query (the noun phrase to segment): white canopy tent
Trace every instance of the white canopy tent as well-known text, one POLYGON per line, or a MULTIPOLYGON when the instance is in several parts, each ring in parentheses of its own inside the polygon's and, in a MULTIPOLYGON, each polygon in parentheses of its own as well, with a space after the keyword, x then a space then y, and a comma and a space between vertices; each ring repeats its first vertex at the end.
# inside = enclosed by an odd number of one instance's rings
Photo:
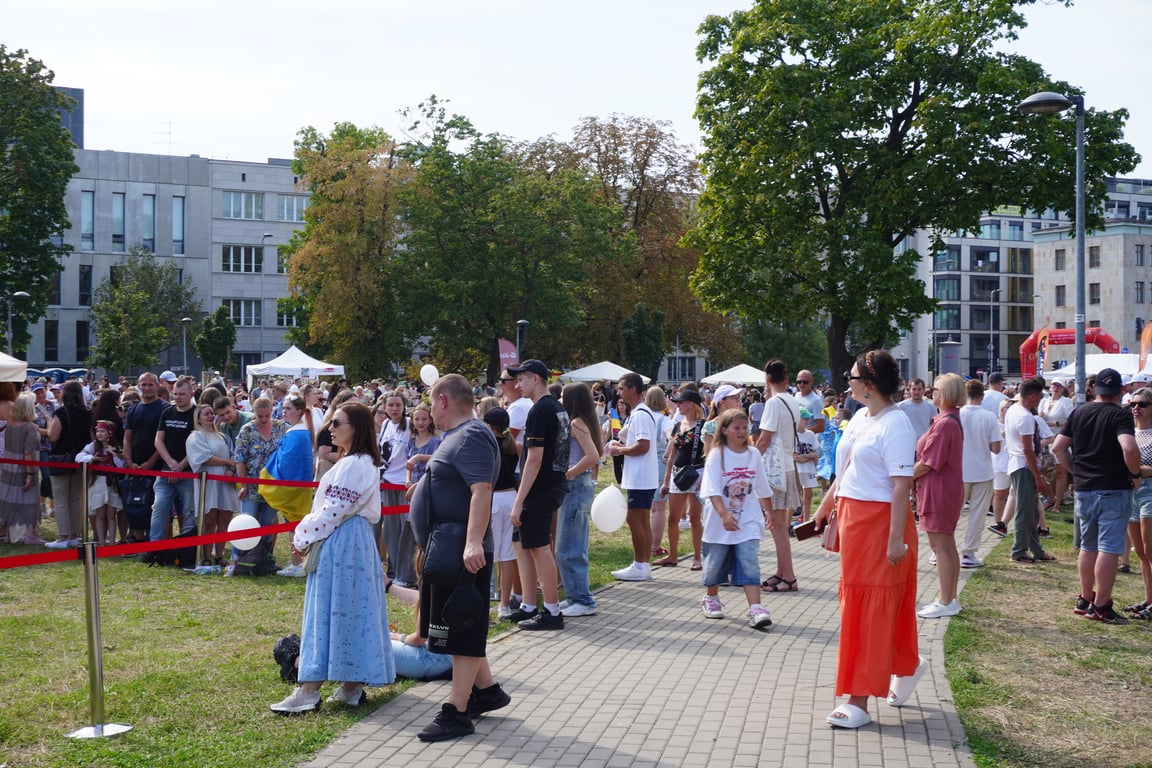
MULTIPOLYGON (((607 381, 616 382, 622 376, 633 371, 609 361, 604 361, 592 365, 564 373, 559 378, 568 381, 591 382, 607 381)), ((651 379, 645 376, 640 375, 645 385, 649 384, 651 379)))
POLYGON ((320 376, 338 376, 344 374, 344 367, 315 359, 303 352, 294 345, 279 356, 265 363, 248 366, 246 371, 249 381, 258 376, 272 376, 277 375, 314 378, 320 376))
POLYGON ((703 384, 715 385, 727 383, 749 386, 764 386, 766 381, 766 375, 763 370, 747 364, 739 364, 739 365, 711 375, 701 380, 703 384))
MULTIPOLYGON (((1085 376, 1095 375, 1105 368, 1112 368, 1124 376, 1131 376, 1139 371, 1139 354, 1133 353, 1102 353, 1098 354, 1087 354, 1085 358, 1085 376)), ((1048 370, 1043 373, 1044 378, 1050 382, 1054 380, 1065 382, 1075 381, 1076 371, 1075 361, 1071 361, 1067 366, 1048 370)))
POLYGON ((23 382, 27 375, 27 363, 16 358, 0 352, 0 381, 13 382, 23 382))

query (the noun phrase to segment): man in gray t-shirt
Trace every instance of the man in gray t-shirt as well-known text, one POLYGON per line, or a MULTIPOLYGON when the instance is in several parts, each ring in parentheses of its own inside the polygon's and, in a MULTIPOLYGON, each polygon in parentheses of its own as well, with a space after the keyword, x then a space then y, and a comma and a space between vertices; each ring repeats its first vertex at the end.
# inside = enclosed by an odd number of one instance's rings
POLYGON ((937 409, 933 403, 925 398, 926 387, 924 381, 917 378, 909 381, 908 388, 909 399, 901 401, 898 406, 908 417, 916 433, 917 439, 928 431, 931 425, 931 421, 938 413, 937 409))

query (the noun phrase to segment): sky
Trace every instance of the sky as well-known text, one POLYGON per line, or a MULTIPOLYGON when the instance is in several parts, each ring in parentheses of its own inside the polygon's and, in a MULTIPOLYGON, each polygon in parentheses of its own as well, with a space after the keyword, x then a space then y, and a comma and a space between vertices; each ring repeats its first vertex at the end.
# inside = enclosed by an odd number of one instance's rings
MULTIPOLYGON (((307 125, 326 133, 337 122, 374 125, 400 137, 411 122, 400 114, 433 95, 448 102, 447 110, 469 117, 479 130, 529 141, 549 134, 567 140, 580 118, 618 113, 668 121, 683 144, 700 143, 694 117, 697 29, 704 17, 749 7, 749 0, 591 0, 562 4, 549 0, 349 0, 311 1, 202 0, 195 4, 132 0, 0 0, 0 41, 10 49, 24 48, 54 71, 57 85, 85 88, 85 148, 257 161, 291 157, 296 132, 307 125)), ((1070 9, 1052 0, 1043 0, 1025 11, 1030 23, 1011 50, 1040 62, 1052 76, 1084 87, 1089 108, 1130 110, 1126 137, 1146 159, 1131 175, 1152 178, 1152 88, 1140 63, 1152 22, 1152 0, 1081 0, 1070 9)))

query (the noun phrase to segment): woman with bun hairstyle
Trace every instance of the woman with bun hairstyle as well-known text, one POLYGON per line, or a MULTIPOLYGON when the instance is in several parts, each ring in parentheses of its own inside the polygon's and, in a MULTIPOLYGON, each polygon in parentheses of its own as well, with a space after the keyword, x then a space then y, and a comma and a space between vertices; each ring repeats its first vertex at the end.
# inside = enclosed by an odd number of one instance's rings
POLYGON ((835 511, 841 562, 839 597, 841 617, 835 696, 848 695, 848 702, 835 708, 825 721, 834 727, 858 728, 871 722, 869 697, 886 697, 889 704, 898 707, 907 701, 928 664, 918 654, 916 603, 917 532, 908 506, 915 463, 916 432, 906 415, 892 403, 900 385, 898 364, 886 350, 872 350, 859 356, 846 377, 852 398, 864 404, 847 425, 837 447, 838 474, 814 517, 817 527, 822 531, 835 511))

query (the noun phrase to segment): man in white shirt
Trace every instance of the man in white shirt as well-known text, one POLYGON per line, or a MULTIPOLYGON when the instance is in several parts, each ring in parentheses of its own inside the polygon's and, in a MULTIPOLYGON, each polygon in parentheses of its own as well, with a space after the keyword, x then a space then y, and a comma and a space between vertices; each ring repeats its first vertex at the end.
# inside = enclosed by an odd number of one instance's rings
POLYGON ((999 419, 1000 406, 1007 398, 1003 391, 1005 386, 1005 380, 1002 373, 996 372, 989 375, 989 384, 984 394, 982 403, 982 407, 999 419))
POLYGON ((1043 379, 1028 379, 1021 384, 1017 401, 1005 414, 1005 441, 1009 456, 1008 470, 1015 499, 1014 540, 1011 556, 1015 562, 1030 563, 1055 559, 1042 548, 1037 525, 1037 493, 1050 494, 1051 488, 1040 472, 1038 460, 1038 426, 1033 411, 1038 405, 1044 390, 1043 379))
POLYGON ((798 428, 801 421, 800 406, 788 391, 788 373, 786 365, 781 359, 771 359, 765 365, 767 399, 756 443, 757 450, 762 454, 778 441, 786 488, 782 491, 774 489, 772 508, 773 525, 771 531, 777 555, 777 571, 761 584, 765 590, 775 592, 797 591, 797 587, 789 537, 792 513, 800 504, 800 495, 794 461, 798 428))
MULTIPOLYGON (((1068 395, 1065 383, 1058 380, 1053 380, 1050 386, 1050 396, 1041 400, 1036 413, 1043 419, 1054 434, 1059 434, 1063 428, 1072 412, 1074 405, 1072 400, 1068 395)), ((1053 495, 1046 509, 1052 509, 1057 507, 1063 502, 1068 483, 1068 476, 1064 469, 1057 464, 1053 467, 1052 476, 1053 495)))
POLYGON ((611 572, 614 578, 624 581, 641 581, 653 578, 650 562, 653 537, 650 516, 653 499, 660 484, 659 458, 656 446, 658 441, 655 416, 643 401, 645 386, 639 374, 629 373, 620 379, 618 386, 619 397, 630 406, 630 414, 623 428, 624 441, 612 440, 605 449, 610 456, 624 456, 622 484, 627 490, 627 521, 631 534, 634 556, 633 564, 611 572))
POLYGON ((976 568, 985 565, 976 555, 983 530, 983 522, 993 494, 994 471, 991 456, 1001 451, 1001 438, 998 419, 982 407, 984 388, 979 380, 973 379, 966 382, 967 404, 959 410, 963 435, 963 450, 962 469, 966 500, 969 505, 968 520, 965 537, 961 550, 961 568, 976 568))
POLYGON ((904 411, 916 432, 917 439, 928 431, 932 420, 937 414, 937 409, 930 400, 925 399, 926 386, 923 380, 917 378, 909 381, 908 387, 909 399, 900 402, 897 407, 904 411))
POLYGON ((520 436, 524 429, 528 414, 532 406, 532 401, 522 395, 516 376, 511 375, 506 368, 500 375, 500 384, 501 394, 504 400, 504 406, 509 415, 509 429, 512 435, 521 444, 520 436))

